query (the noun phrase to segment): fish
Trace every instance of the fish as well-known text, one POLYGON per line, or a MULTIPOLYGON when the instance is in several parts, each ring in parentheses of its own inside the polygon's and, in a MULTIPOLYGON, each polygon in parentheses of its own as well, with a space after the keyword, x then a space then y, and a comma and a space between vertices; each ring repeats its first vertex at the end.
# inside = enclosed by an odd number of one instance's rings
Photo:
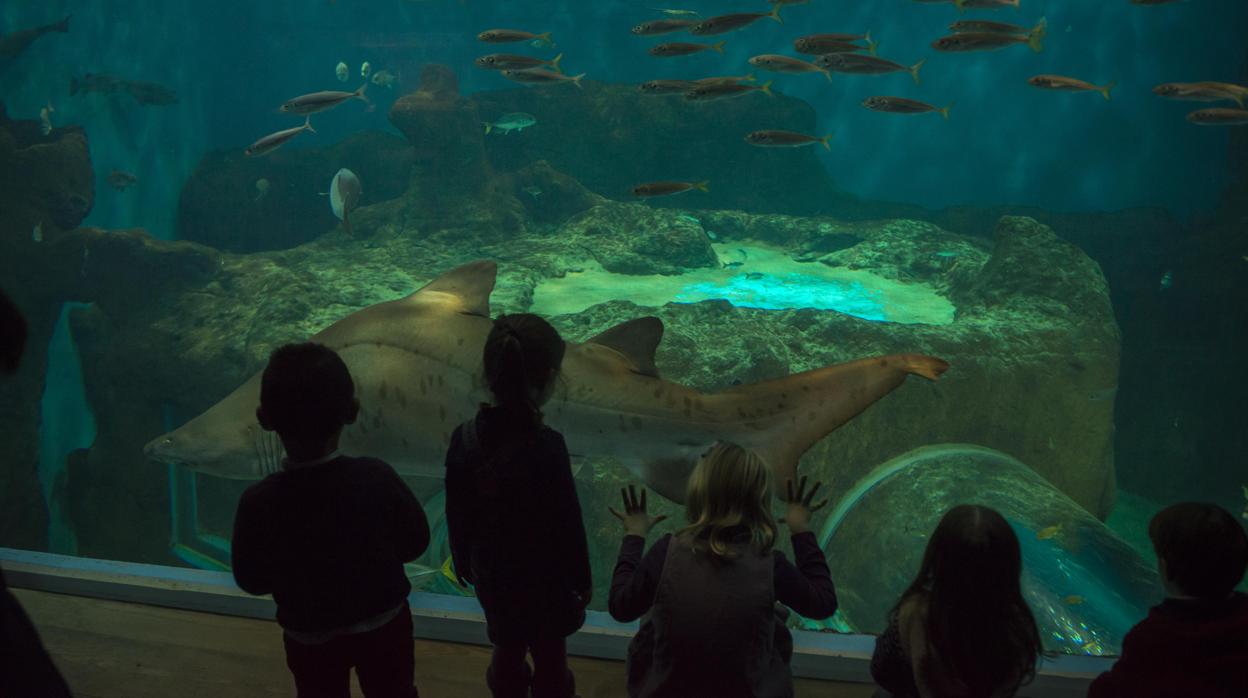
POLYGON ((511 69, 522 70, 546 66, 555 71, 560 71, 559 64, 564 54, 560 53, 554 59, 546 60, 529 56, 509 54, 492 54, 479 57, 473 63, 479 67, 490 69, 501 70, 511 69))
POLYGON ((952 103, 942 108, 938 108, 932 105, 919 101, 899 97, 879 96, 873 96, 866 99, 862 102, 862 106, 873 111, 902 114, 940 113, 945 120, 949 120, 949 112, 953 105, 952 103))
POLYGON ((368 103, 365 93, 368 83, 366 82, 354 91, 350 92, 342 91, 323 91, 310 93, 293 98, 282 104, 280 108, 280 112, 304 115, 308 115, 329 110, 351 99, 359 99, 368 103))
POLYGON ((695 17, 700 15, 696 10, 679 9, 674 9, 652 8, 654 11, 671 16, 688 16, 695 17))
POLYGON ((43 136, 47 136, 53 131, 53 125, 51 119, 51 115, 55 113, 55 109, 50 99, 45 106, 40 111, 40 131, 43 136))
POLYGON ((128 93, 141 105, 167 106, 179 103, 179 97, 174 91, 162 85, 153 82, 127 81, 125 87, 128 93))
POLYGON ((876 55, 878 47, 878 42, 872 40, 870 30, 864 34, 814 34, 800 37, 793 42, 794 48, 797 52, 812 55, 820 55, 830 53, 852 53, 865 50, 871 55, 876 55), (863 41, 865 46, 857 45, 856 41, 863 41))
POLYGON ((1062 604, 1069 606, 1075 606, 1083 604, 1085 600, 1084 597, 1077 595, 1068 595, 1062 599, 1062 604))
POLYGON ((261 178, 255 181, 255 187, 257 193, 252 202, 259 202, 267 196, 271 187, 271 183, 265 178, 261 178))
POLYGON ((536 33, 518 30, 502 29, 492 29, 478 33, 477 40, 488 43, 509 43, 523 41, 540 41, 550 46, 554 46, 550 32, 536 33))
MULTIPOLYGON (((903 384, 911 374, 937 381, 950 365, 939 358, 915 354, 878 356, 707 393, 661 378, 654 357, 664 331, 661 319, 641 316, 615 326, 583 342, 567 341, 558 388, 543 408, 544 423, 563 434, 570 452, 584 457, 609 456, 661 496, 682 502, 689 476, 699 456, 716 440, 731 441, 756 452, 771 468, 776 481, 795 479, 799 458, 815 444, 903 384)), ((444 456, 453 430, 489 399, 482 376, 481 350, 492 327, 490 296, 496 282, 497 264, 481 259, 447 271, 409 295, 353 312, 308 338, 336 350, 352 374, 365 418, 343 430, 341 448, 346 453, 366 453, 392 464, 401 476, 441 479, 445 477, 444 456)), ((262 372, 257 372, 203 413, 145 444, 144 453, 149 460, 224 478, 255 480, 280 467, 280 460, 267 453, 281 450, 274 433, 262 431, 256 419, 262 372)))
POLYGON ((695 85, 704 85, 731 84, 745 82, 754 82, 756 78, 752 72, 742 76, 715 76, 699 79, 692 81, 695 85))
POLYGON ((357 176, 349 169, 341 168, 331 180, 329 195, 332 213, 342 221, 347 234, 353 236, 349 215, 358 205, 362 190, 362 186, 357 176))
POLYGON ((399 77, 384 69, 373 74, 371 81, 374 84, 389 89, 393 89, 395 84, 399 81, 399 77))
POLYGON ((1229 126, 1248 125, 1248 110, 1229 108, 1214 108, 1191 112, 1186 119, 1193 124, 1209 126, 1229 126))
POLYGON ((137 182, 137 177, 133 174, 114 169, 110 173, 107 178, 109 185, 117 191, 122 192, 137 182))
POLYGON ((831 72, 827 68, 799 59, 776 54, 764 54, 749 58, 748 62, 752 65, 761 69, 774 72, 791 73, 807 73, 816 72, 824 74, 828 81, 832 80, 831 72))
POLYGON ((1047 540, 1052 539, 1059 535, 1063 528, 1063 524, 1058 524, 1043 528, 1037 531, 1036 536, 1037 540, 1047 540))
POLYGON ((1006 7, 1012 7, 1016 9, 1020 8, 1020 0, 952 0, 959 11, 964 11, 967 9, 1000 9, 1006 7))
POLYGON ((507 113, 494 122, 484 122, 485 129, 485 133, 488 134, 496 130, 504 135, 508 135, 512 131, 520 132, 525 128, 535 125, 538 121, 532 114, 517 112, 515 113, 507 113))
POLYGON ((526 70, 502 70, 502 76, 515 82, 531 84, 547 84, 563 82, 572 82, 576 87, 582 88, 581 81, 587 73, 581 73, 574 76, 569 76, 559 72, 538 68, 526 70))
POLYGON ((70 83, 70 96, 82 93, 97 93, 107 95, 124 90, 127 82, 111 74, 94 73, 88 73, 80 77, 72 77, 70 83))
POLYGON ((897 72, 908 72, 916 84, 921 84, 919 72, 927 59, 922 59, 915 64, 908 67, 892 61, 868 55, 839 53, 820 55, 813 63, 831 71, 850 74, 885 74, 897 72))
POLYGON ((658 57, 671 57, 684 56, 705 51, 714 51, 723 55, 725 41, 721 41, 714 44, 706 44, 682 42, 677 42, 658 44, 649 49, 648 54, 658 57))
POLYGON ((1153 88, 1153 92, 1160 96, 1177 100, 1213 102, 1212 101, 1230 100, 1237 102, 1242 109, 1245 98, 1248 94, 1248 88, 1236 84, 1216 82, 1197 82, 1195 83, 1167 83, 1159 85, 1153 88))
POLYGON ((29 29, 22 30, 0 37, 0 70, 5 69, 19 57, 36 40, 50 33, 69 33, 69 20, 73 15, 67 15, 61 21, 29 29))
POLYGON ((522 191, 530 195, 535 200, 539 198, 543 194, 542 190, 538 187, 534 185, 529 185, 522 188, 522 191))
POLYGON ((954 22, 948 26, 951 33, 990 33, 1013 34, 1028 34, 1031 30, 1026 27, 1015 24, 983 20, 964 20, 954 22))
POLYGON ((31 238, 34 243, 41 243, 44 239, 43 224, 42 221, 33 226, 31 238))
POLYGON ((1042 18, 1033 29, 1024 34, 1008 34, 992 32, 973 32, 955 33, 938 39, 931 44, 934 49, 944 52, 963 52, 996 50, 1014 45, 1025 44, 1034 52, 1039 53, 1043 51, 1043 40, 1047 34, 1047 19, 1042 18))
POLYGON ((779 23, 784 24, 779 13, 782 5, 776 5, 769 13, 738 13, 718 16, 704 19, 688 29, 691 34, 703 36, 720 34, 741 29, 763 18, 769 18, 779 23))
POLYGON ((684 80, 661 80, 648 81, 639 85, 639 89, 642 93, 650 95, 662 95, 683 94, 695 88, 698 84, 694 81, 684 80))
POLYGON ((370 62, 366 61, 361 64, 360 74, 363 79, 367 80, 371 73, 371 66, 370 62))
POLYGON ((829 143, 834 134, 830 133, 822 137, 818 137, 785 130, 761 130, 752 132, 745 137, 745 141, 752 145, 764 147, 799 147, 819 143, 827 150, 831 150, 829 143))
POLYGON ((727 98, 738 97, 756 91, 760 91, 767 95, 772 96, 770 87, 773 82, 769 81, 759 86, 725 82, 718 82, 698 85, 684 94, 685 99, 692 101, 712 101, 727 98))
POLYGON ((1173 287, 1173 272, 1168 270, 1162 274, 1159 284, 1159 289, 1164 291, 1173 287))
POLYGON ((1028 83, 1036 87, 1044 89, 1080 92, 1093 91, 1100 92, 1106 100, 1111 100, 1111 90, 1117 85, 1117 81, 1112 81, 1101 87, 1078 79, 1055 75, 1040 75, 1029 78, 1028 83))
POLYGON ((264 136, 245 149, 244 154, 249 157, 261 156, 270 153, 304 131, 316 132, 310 124, 310 115, 306 115, 304 125, 283 130, 264 136))
POLYGON ((631 33, 638 36, 652 36, 666 34, 689 29, 691 27, 697 24, 697 20, 684 19, 659 19, 640 23, 631 28, 631 33))
POLYGON ((693 190, 709 192, 709 182, 705 181, 697 182, 657 181, 634 186, 631 191, 633 195, 639 198, 648 198, 673 195, 693 190))
POLYGON ((349 68, 345 62, 340 61, 335 68, 335 74, 339 82, 343 82, 347 81, 349 77, 349 68))

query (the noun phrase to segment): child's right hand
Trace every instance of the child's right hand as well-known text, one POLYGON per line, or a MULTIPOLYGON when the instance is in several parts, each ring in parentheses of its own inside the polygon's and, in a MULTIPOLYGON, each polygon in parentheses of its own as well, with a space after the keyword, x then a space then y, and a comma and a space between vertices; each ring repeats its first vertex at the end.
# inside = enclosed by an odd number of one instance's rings
POLYGON ((810 518, 813 513, 826 505, 829 500, 825 497, 820 503, 812 505, 812 501, 816 492, 822 483, 817 481, 810 490, 806 492, 807 477, 802 475, 795 493, 792 479, 786 480, 788 504, 785 517, 785 521, 793 534, 809 531, 810 518))
POLYGON ((622 488, 621 492, 624 508, 623 514, 609 507, 609 511, 623 523, 626 535, 636 535, 644 538, 656 524, 666 519, 665 515, 650 517, 647 512, 646 491, 643 487, 639 499, 634 485, 630 485, 627 489, 622 488))

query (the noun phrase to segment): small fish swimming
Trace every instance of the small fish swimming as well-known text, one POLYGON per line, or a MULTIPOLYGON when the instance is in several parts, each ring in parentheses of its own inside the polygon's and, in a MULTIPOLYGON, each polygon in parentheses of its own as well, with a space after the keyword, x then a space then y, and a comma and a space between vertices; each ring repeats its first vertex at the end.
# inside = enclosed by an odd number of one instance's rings
POLYGON ((541 41, 554 47, 550 32, 534 33, 520 30, 502 29, 492 29, 478 33, 477 40, 488 43, 508 43, 524 41, 541 41))
POLYGON ((662 19, 644 22, 634 26, 630 30, 632 34, 639 36, 652 36, 666 34, 689 29, 691 27, 697 24, 697 20, 682 19, 662 19))
POLYGON ((695 17, 699 15, 698 11, 682 9, 674 9, 652 8, 654 11, 671 16, 688 16, 695 17))
POLYGON ((348 214, 358 206, 362 190, 359 178, 350 170, 342 167, 331 180, 329 195, 332 213, 343 222, 346 233, 350 236, 354 235, 348 214))
POLYGON ((688 29, 691 34, 702 36, 720 34, 741 29, 763 18, 769 18, 779 23, 784 24, 779 13, 782 5, 775 5, 770 13, 737 13, 712 17, 701 21, 688 29))
POLYGON ((51 119, 51 115, 56 111, 49 99, 45 107, 41 108, 40 113, 40 126, 41 134, 45 136, 49 135, 53 129, 53 125, 51 119))
POLYGON ((345 62, 340 61, 335 68, 335 74, 339 82, 343 82, 347 81, 349 77, 349 68, 345 62))
POLYGON ((1176 100, 1213 102, 1211 101, 1234 100, 1240 107, 1244 107, 1245 97, 1248 97, 1248 88, 1236 84, 1217 82, 1197 82, 1195 83, 1167 83, 1159 85, 1153 88, 1153 92, 1160 96, 1176 100))
POLYGON ((951 33, 990 33, 1013 34, 1028 34, 1031 30, 1026 27, 1015 24, 983 20, 965 20, 954 22, 948 26, 951 33))
POLYGON ((1159 289, 1164 291, 1173 287, 1173 272, 1168 270, 1162 274, 1159 284, 1159 289))
POLYGON ((272 133, 261 138, 244 150, 245 156, 252 157, 261 156, 272 152, 304 131, 315 132, 310 123, 310 115, 307 115, 303 125, 272 133))
POLYGON ((763 147, 800 147, 817 143, 821 144, 826 150, 831 151, 829 143, 834 134, 830 133, 825 136, 820 137, 784 130, 762 130, 752 132, 745 137, 745 141, 752 145, 763 147))
POLYGON ((952 0, 959 11, 964 11, 967 9, 999 9, 1007 7, 1012 7, 1016 9, 1020 8, 1020 0, 952 0))
POLYGON ((399 77, 389 72, 388 70, 383 69, 373 74, 371 82, 375 85, 389 89, 394 89, 395 84, 399 81, 399 77))
POLYGON ((931 44, 934 49, 944 52, 965 52, 998 50, 1010 46, 1024 44, 1030 47, 1033 52, 1039 53, 1043 51, 1043 40, 1047 34, 1047 19, 1042 18, 1033 29, 1024 34, 1011 34, 991 32, 973 32, 955 33, 938 39, 931 44))
POLYGON ((656 45, 649 49, 648 53, 653 56, 660 57, 672 57, 685 56, 706 51, 713 51, 723 55, 726 41, 721 41, 714 44, 706 44, 683 42, 664 43, 656 45))
POLYGON ((873 111, 900 114, 940 113, 945 120, 949 120, 949 112, 953 105, 952 103, 942 108, 938 108, 932 105, 919 101, 899 97, 881 96, 873 96, 866 99, 862 102, 862 106, 873 111))
POLYGON ((814 61, 815 65, 827 68, 831 71, 849 74, 886 74, 898 72, 908 72, 916 84, 921 84, 919 72, 927 60, 922 59, 912 66, 908 66, 874 56, 850 53, 833 53, 820 56, 814 61))
POLYGON ((1248 110, 1229 108, 1213 108, 1193 112, 1188 115, 1187 120, 1194 124, 1208 126, 1233 126, 1248 125, 1248 110))
POLYGON ((36 243, 41 243, 44 239, 43 226, 42 221, 35 225, 32 231, 32 241, 36 243))
POLYGON ((1111 81, 1103 86, 1097 86, 1079 79, 1055 75, 1040 75, 1029 78, 1028 83, 1036 87, 1044 89, 1080 92, 1086 92, 1091 91, 1100 92, 1106 100, 1111 100, 1111 90, 1117 85, 1117 81, 1111 81))
POLYGON ((659 181, 637 185, 632 190, 632 194, 639 198, 648 198, 672 195, 694 190, 709 192, 709 181, 693 182, 659 181))
POLYGON ((639 89, 642 93, 650 95, 663 95, 684 94, 696 87, 697 83, 695 81, 683 80, 650 80, 639 85, 639 89))
POLYGON ((95 93, 110 95, 125 89, 126 81, 113 75, 102 73, 88 73, 80 77, 71 77, 70 84, 70 95, 74 96, 80 93, 95 93))
POLYGON ((569 76, 562 73, 539 68, 526 70, 502 70, 502 76, 515 82, 530 84, 546 84, 566 82, 572 82, 576 87, 582 88, 581 81, 587 73, 581 73, 574 76, 569 76))
POLYGON ((1043 528, 1037 531, 1036 536, 1037 540, 1047 540, 1055 538, 1062 532, 1063 524, 1058 524, 1043 528))
POLYGON ((107 178, 110 186, 117 191, 122 192, 137 182, 137 177, 133 174, 114 169, 110 173, 107 178))
POLYGON ((871 55, 876 55, 878 43, 871 39, 871 34, 869 30, 864 34, 838 34, 834 33, 809 35, 800 37, 793 42, 794 48, 797 52, 812 55, 821 55, 831 53, 853 53, 865 50, 871 55), (857 45, 856 41, 863 41, 865 46, 857 45))
POLYGON ((484 125, 486 135, 496 130, 504 135, 508 135, 513 131, 520 132, 524 129, 537 124, 537 119, 532 114, 517 112, 505 114, 497 120, 493 122, 485 122, 484 125))
POLYGON ((684 94, 685 99, 692 101, 712 101, 727 98, 738 97, 756 91, 760 91, 767 95, 772 96, 770 87, 772 83, 769 81, 759 86, 725 82, 719 82, 704 84, 699 84, 684 94))
POLYGON ((157 83, 140 81, 127 81, 124 86, 129 93, 140 105, 167 106, 179 103, 179 98, 175 91, 157 83))
POLYGON ((546 66, 555 71, 559 71, 559 64, 563 57, 562 53, 552 59, 546 60, 529 56, 510 54, 492 54, 479 57, 473 63, 479 67, 497 70, 504 70, 508 69, 523 70, 546 66))
POLYGON ((531 196, 535 200, 539 198, 542 194, 542 190, 538 187, 534 185, 529 185, 522 188, 522 192, 523 191, 531 196))
POLYGON ((308 115, 325 111, 334 108, 351 99, 360 99, 368 103, 365 93, 368 83, 365 83, 353 92, 339 91, 323 91, 306 94, 291 99, 281 105, 280 111, 293 114, 308 115))
POLYGON ((370 62, 366 61, 361 64, 360 74, 363 79, 367 80, 371 73, 371 66, 370 62))
POLYGON ((764 54, 751 57, 747 62, 758 68, 769 71, 795 74, 800 73, 811 73, 815 72, 824 74, 828 81, 832 80, 831 72, 827 68, 799 59, 776 54, 764 54))
POLYGON ((1068 595, 1062 599, 1063 605, 1072 606, 1082 605, 1085 601, 1084 597, 1077 595, 1068 595))

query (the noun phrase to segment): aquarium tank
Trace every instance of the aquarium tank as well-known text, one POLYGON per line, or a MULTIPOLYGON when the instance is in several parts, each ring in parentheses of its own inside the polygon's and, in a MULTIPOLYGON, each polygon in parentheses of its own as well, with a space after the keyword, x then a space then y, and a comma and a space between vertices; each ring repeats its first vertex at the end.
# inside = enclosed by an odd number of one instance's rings
POLYGON ((569 442, 596 582, 592 608, 601 610, 623 530, 609 511, 627 484, 649 486, 664 534, 681 525, 684 481, 694 458, 718 438, 756 448, 780 476, 807 475, 830 500, 813 520, 842 603, 832 619, 789 618, 800 633, 875 633, 915 572, 934 524, 957 503, 987 504, 1003 513, 1022 543, 1025 594, 1051 651, 1114 656, 1126 631, 1164 596, 1146 529, 1152 514, 1175 501, 1212 501, 1240 516, 1248 503, 1245 418, 1248 261, 1248 5, 1241 1, 737 0, 346 0, 243 2, 42 0, 0 6, 0 286, 21 308, 31 328, 21 369, 0 384, 0 545, 88 557, 227 570, 234 508, 243 489, 279 466, 280 447, 255 424, 256 375, 274 347, 314 337, 339 349, 355 374, 363 414, 344 439, 346 451, 387 458, 424 504, 434 536, 429 550, 407 570, 417 590, 469 596, 452 578, 443 512, 443 458, 449 433, 487 398, 480 377, 481 328, 501 312, 545 315, 569 342, 569 362, 546 416, 569 442), (873 357, 894 357, 913 376, 872 384, 873 357), (921 354, 949 362, 945 372, 906 362, 921 354))

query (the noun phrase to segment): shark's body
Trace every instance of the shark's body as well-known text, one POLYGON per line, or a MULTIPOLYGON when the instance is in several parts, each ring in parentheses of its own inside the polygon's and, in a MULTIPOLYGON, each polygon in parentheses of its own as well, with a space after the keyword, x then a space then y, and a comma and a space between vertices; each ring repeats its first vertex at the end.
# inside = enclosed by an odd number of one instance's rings
MULTIPOLYGON (((717 440, 731 441, 756 450, 772 467, 779 481, 794 476, 798 458, 814 443, 902 383, 909 372, 935 379, 948 367, 941 359, 911 354, 866 359, 709 394, 658 378, 653 356, 662 334, 662 322, 652 317, 625 322, 584 343, 568 343, 557 391, 543 409, 546 423, 562 433, 573 456, 610 456, 623 463, 660 495, 682 502, 687 478, 698 456, 717 440)), ((362 406, 358 421, 344 430, 341 450, 383 458, 406 476, 442 477, 445 452, 455 426, 469 419, 489 396, 482 379, 482 348, 492 325, 488 305, 496 274, 494 262, 479 261, 453 269, 406 298, 370 306, 346 317, 310 338, 337 351, 351 370, 362 406)), ((260 378, 258 373, 215 406, 176 430, 152 441, 145 449, 150 457, 221 477, 258 479, 280 467, 280 445, 256 423, 260 378)))

